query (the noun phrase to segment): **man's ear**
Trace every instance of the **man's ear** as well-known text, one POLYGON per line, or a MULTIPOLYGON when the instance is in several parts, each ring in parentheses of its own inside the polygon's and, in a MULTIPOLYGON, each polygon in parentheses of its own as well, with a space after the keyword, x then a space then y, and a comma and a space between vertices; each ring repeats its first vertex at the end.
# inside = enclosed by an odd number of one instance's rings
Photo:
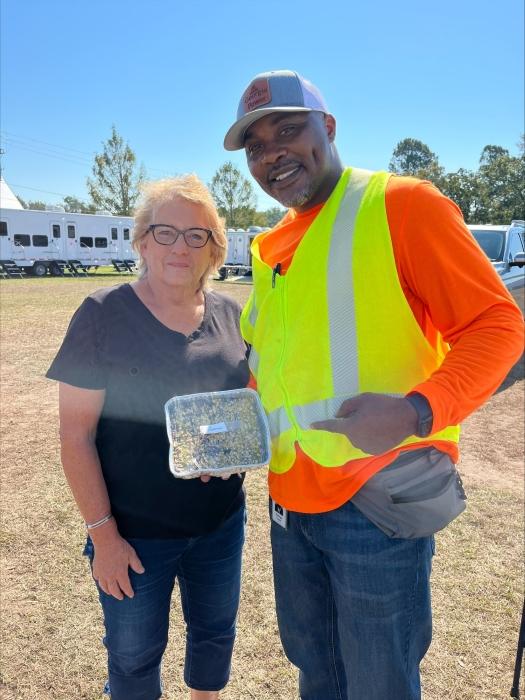
POLYGON ((334 142, 336 134, 336 121, 334 116, 330 114, 324 114, 324 120, 325 126, 328 136, 330 143, 334 142))

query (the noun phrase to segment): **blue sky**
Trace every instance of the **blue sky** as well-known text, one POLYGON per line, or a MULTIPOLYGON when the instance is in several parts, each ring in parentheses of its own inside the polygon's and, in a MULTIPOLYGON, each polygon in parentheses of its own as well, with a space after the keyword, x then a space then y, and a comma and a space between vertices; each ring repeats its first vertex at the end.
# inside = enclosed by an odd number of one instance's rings
MULTIPOLYGON (((21 197, 55 203, 68 193, 87 200, 86 181, 95 154, 109 136, 112 123, 133 148, 151 179, 194 170, 208 183, 219 166, 230 159, 249 177, 242 152, 228 153, 222 149, 223 135, 233 120, 242 91, 256 72, 279 68, 295 69, 318 85, 338 123, 337 146, 345 163, 373 169, 387 168, 394 146, 405 137, 419 138, 434 151, 447 171, 477 167, 481 149, 487 144, 498 144, 515 153, 523 122, 523 8, 521 0, 444 0, 440 3, 378 0, 372 3, 267 0, 258 3, 221 0, 148 0, 92 0, 88 3, 60 0, 1 0, 1 121, 4 177, 21 197)), ((274 202, 258 191, 258 208, 265 209, 274 202)))

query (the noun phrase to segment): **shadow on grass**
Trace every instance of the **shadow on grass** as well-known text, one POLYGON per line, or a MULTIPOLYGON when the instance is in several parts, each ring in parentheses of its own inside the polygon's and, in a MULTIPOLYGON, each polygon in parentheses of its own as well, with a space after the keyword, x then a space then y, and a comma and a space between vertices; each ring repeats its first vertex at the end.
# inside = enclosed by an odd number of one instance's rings
POLYGON ((119 273, 112 268, 100 268, 97 270, 90 270, 85 274, 74 275, 74 274, 67 273, 59 275, 51 275, 47 274, 43 276, 39 277, 29 274, 27 274, 21 277, 6 277, 0 279, 7 281, 15 281, 19 280, 30 281, 68 280, 75 280, 95 278, 104 279, 108 278, 123 279, 134 279, 138 275, 135 273, 123 272, 119 273))

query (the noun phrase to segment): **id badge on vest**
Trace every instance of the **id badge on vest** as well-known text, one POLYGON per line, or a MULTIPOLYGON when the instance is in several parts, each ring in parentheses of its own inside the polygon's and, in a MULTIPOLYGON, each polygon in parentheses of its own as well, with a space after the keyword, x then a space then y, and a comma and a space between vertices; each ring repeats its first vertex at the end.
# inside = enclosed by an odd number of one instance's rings
POLYGON ((288 513, 287 509, 277 503, 272 499, 271 502, 271 517, 274 522, 285 529, 287 529, 288 519, 288 513))

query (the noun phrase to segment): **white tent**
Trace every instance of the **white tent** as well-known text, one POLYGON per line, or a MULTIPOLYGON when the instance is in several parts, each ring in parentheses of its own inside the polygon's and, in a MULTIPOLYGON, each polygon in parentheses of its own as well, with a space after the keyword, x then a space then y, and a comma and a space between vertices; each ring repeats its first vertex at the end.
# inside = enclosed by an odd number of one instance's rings
POLYGON ((0 207, 7 209, 17 209, 21 210, 23 207, 8 185, 0 175, 0 207))

